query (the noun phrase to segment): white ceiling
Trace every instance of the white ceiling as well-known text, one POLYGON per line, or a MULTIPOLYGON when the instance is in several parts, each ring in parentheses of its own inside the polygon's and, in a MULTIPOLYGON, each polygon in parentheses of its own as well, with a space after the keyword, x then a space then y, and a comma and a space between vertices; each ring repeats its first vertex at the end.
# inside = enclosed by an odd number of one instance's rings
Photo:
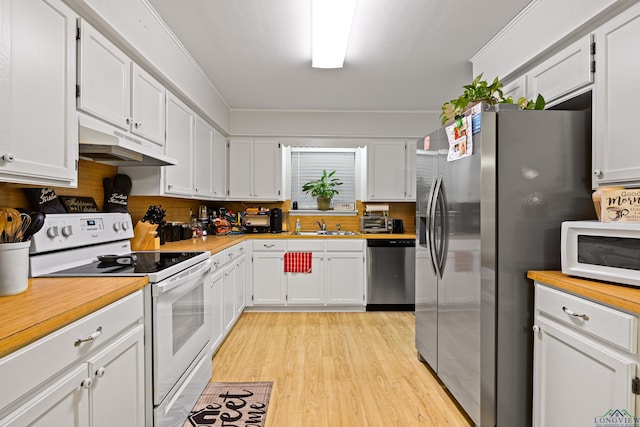
MULTIPOLYGON (((472 78, 469 59, 531 1, 523 0, 360 0, 357 5, 344 68, 328 70, 311 68, 310 0, 148 0, 201 66, 232 109, 277 109, 395 111, 439 110, 442 103, 461 94, 461 86, 470 82, 472 78)), ((484 76, 489 80, 497 76, 484 76)))

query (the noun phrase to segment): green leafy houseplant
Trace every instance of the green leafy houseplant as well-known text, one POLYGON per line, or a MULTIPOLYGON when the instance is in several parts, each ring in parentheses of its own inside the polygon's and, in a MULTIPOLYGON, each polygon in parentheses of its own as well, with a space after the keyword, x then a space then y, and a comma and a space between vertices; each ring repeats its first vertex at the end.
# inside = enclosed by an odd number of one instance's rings
POLYGON ((329 173, 324 169, 322 176, 317 180, 313 180, 308 182, 303 185, 302 190, 307 194, 311 193, 312 196, 317 198, 318 206, 319 210, 328 210, 330 205, 331 199, 335 194, 339 194, 337 187, 343 184, 339 179, 334 177, 336 170, 332 171, 329 173))
MULTIPOLYGON (((463 94, 457 98, 444 103, 441 108, 441 113, 440 118, 443 125, 453 120, 459 115, 463 114, 464 110, 473 103, 484 102, 493 105, 502 103, 506 104, 510 104, 514 103, 512 97, 505 98, 502 89, 503 85, 497 76, 490 85, 486 80, 482 80, 483 75, 482 73, 473 80, 471 84, 463 86, 464 90, 463 94)), ((540 110, 544 109, 546 103, 542 95, 538 94, 535 102, 522 97, 518 99, 518 104, 521 109, 531 109, 540 110)))

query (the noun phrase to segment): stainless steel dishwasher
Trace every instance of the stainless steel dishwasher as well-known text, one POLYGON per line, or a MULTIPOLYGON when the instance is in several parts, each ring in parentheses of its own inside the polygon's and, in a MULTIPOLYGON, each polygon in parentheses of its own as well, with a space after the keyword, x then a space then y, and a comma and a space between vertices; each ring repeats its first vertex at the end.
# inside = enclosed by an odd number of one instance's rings
POLYGON ((411 311, 415 310, 415 239, 367 239, 367 311, 411 311))

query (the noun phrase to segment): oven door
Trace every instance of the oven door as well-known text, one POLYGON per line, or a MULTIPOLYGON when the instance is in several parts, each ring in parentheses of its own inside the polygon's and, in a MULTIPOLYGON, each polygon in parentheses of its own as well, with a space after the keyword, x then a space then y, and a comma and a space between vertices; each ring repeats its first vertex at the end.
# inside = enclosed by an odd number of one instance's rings
POLYGON ((152 321, 153 341, 153 369, 154 405, 158 405, 176 384, 203 348, 209 344, 211 326, 212 322, 210 281, 211 277, 210 259, 169 278, 152 284, 152 295, 153 317, 152 321))

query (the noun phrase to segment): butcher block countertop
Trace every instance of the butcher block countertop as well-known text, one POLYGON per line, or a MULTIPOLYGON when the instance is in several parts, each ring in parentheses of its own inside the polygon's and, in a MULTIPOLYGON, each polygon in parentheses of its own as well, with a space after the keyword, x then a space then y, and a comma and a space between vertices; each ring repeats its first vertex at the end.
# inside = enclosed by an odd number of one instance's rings
POLYGON ((21 294, 9 296, 0 296, 0 358, 103 307, 145 287, 148 282, 147 277, 110 277, 108 278, 35 278, 29 279, 28 289, 21 294))
MULTIPOLYGON (((81 318, 146 286, 148 282, 147 278, 135 277, 119 277, 77 278, 30 278, 27 291, 14 296, 0 296, 0 358, 49 334, 81 318)), ((161 251, 210 251, 214 254, 247 239, 296 239, 300 238, 315 239, 321 238, 334 239, 415 239, 415 234, 406 233, 400 234, 361 234, 349 236, 298 236, 288 232, 277 234, 244 234, 220 236, 208 236, 168 243, 159 247, 161 251)))
POLYGON ((560 271, 529 271, 527 277, 531 279, 570 293, 623 310, 637 314, 640 314, 640 288, 583 279, 573 277, 562 274, 560 271))
POLYGON ((389 240, 396 239, 415 239, 416 235, 411 233, 381 234, 365 234, 332 236, 320 235, 294 235, 290 232, 276 233, 265 233, 240 234, 220 236, 206 236, 202 237, 173 242, 167 242, 159 248, 161 250, 168 251, 172 250, 185 251, 195 251, 208 250, 213 254, 232 246, 244 240, 257 239, 360 239, 385 239, 389 240))

